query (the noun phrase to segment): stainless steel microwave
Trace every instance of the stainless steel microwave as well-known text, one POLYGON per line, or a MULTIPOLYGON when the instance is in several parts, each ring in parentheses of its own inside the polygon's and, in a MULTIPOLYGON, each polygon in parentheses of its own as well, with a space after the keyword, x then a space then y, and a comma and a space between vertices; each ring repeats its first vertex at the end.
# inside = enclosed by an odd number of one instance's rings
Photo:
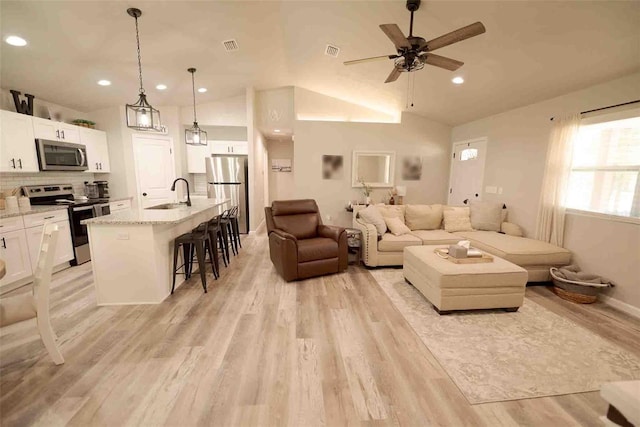
POLYGON ((40 170, 45 171, 81 171, 88 170, 87 159, 86 146, 82 144, 64 142, 41 139, 36 139, 36 145, 40 170))

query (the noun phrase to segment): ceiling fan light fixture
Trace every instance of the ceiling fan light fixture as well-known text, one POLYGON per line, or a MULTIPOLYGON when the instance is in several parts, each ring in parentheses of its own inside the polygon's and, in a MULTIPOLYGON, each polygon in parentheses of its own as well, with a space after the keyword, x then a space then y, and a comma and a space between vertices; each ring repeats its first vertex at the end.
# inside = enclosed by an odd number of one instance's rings
POLYGON ((143 14, 138 8, 130 8, 126 10, 128 14, 135 19, 136 37, 139 78, 139 96, 137 101, 132 104, 126 104, 125 109, 126 115, 127 127, 140 131, 162 131, 162 127, 160 119, 160 112, 149 104, 146 98, 145 91, 143 85, 139 35, 138 24, 138 18, 143 14))
POLYGON ((406 57, 400 57, 394 60, 395 67, 400 71, 403 72, 412 72, 420 70, 426 65, 421 61, 419 57, 414 58, 408 66, 406 57))
POLYGON ((193 108, 194 112, 194 120, 193 125, 185 130, 185 141, 187 145, 202 146, 207 146, 207 132, 201 129, 198 124, 197 119, 196 111, 195 90, 195 81, 194 76, 196 69, 192 67, 187 70, 190 74, 191 72, 192 80, 193 108))

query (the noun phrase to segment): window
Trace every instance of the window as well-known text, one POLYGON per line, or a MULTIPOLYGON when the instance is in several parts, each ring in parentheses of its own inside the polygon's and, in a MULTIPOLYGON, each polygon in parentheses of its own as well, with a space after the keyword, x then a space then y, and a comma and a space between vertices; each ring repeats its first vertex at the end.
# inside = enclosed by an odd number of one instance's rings
POLYGON ((640 217, 640 117, 636 112, 634 117, 629 117, 628 111, 625 118, 612 118, 610 114, 606 122, 601 119, 597 122, 586 119, 582 121, 577 141, 574 143, 572 165, 566 207, 580 210, 627 217, 640 217))
POLYGON ((468 148, 461 151, 460 161, 465 161, 474 159, 478 157, 478 149, 474 148, 468 148))

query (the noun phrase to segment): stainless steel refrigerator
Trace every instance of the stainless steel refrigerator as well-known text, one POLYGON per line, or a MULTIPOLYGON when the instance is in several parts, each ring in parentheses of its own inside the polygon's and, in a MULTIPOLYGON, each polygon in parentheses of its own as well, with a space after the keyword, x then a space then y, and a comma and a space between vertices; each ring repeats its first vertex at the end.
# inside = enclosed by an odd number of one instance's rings
POLYGON ((207 188, 208 198, 226 199, 230 199, 231 206, 238 206, 239 210, 239 227, 241 233, 247 233, 249 229, 248 178, 248 160, 246 155, 229 155, 213 154, 206 159, 207 188))

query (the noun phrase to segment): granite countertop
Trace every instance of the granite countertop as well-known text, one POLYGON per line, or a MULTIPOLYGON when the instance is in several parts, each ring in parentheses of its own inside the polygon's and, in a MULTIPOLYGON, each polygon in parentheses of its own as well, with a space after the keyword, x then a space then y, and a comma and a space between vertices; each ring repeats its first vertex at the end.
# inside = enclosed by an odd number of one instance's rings
POLYGON ((47 212, 57 210, 66 210, 68 206, 62 205, 45 205, 43 206, 31 206, 27 208, 9 209, 4 210, 0 210, 0 219, 8 218, 17 216, 28 215, 47 212))
POLYGON ((112 202, 117 202, 127 200, 131 200, 134 198, 131 196, 127 196, 123 197, 110 197, 109 200, 110 204, 112 202))
POLYGON ((194 199, 191 208, 185 205, 178 208, 170 209, 133 209, 115 212, 109 215, 84 220, 80 223, 88 225, 143 225, 166 224, 177 224, 187 220, 193 216, 207 210, 213 210, 228 202, 230 199, 194 199))

